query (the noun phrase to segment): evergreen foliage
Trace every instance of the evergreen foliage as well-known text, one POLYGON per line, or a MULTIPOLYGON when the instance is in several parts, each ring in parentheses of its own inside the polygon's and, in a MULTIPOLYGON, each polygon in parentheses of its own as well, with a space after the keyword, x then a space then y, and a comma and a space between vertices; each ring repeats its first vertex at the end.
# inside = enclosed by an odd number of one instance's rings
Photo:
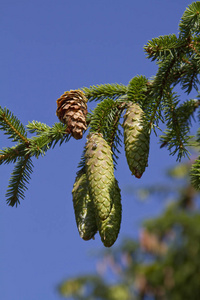
POLYGON ((27 185, 26 185, 29 181, 33 166, 32 161, 29 156, 30 155, 26 155, 24 156, 19 158, 15 164, 15 166, 10 178, 8 188, 6 195, 7 199, 7 203, 12 206, 16 205, 20 203, 20 202, 19 198, 24 199, 24 192, 27 188, 27 185))
POLYGON ((117 84, 105 84, 93 86, 90 86, 90 88, 85 87, 81 89, 84 91, 84 92, 89 102, 94 101, 101 101, 107 97, 114 99, 126 94, 127 90, 127 88, 125 85, 119 84, 115 83, 117 84))
MULTIPOLYGON (((82 88, 81 93, 88 99, 87 104, 94 100, 99 102, 93 111, 87 114, 87 130, 91 133, 100 133, 111 148, 115 169, 122 143, 122 135, 121 128, 123 116, 130 104, 138 104, 144 112, 144 126, 150 134, 152 129, 157 134, 156 130, 162 122, 167 127, 160 137, 161 147, 166 146, 172 155, 176 155, 179 161, 184 157, 189 157, 188 144, 190 137, 190 130, 195 111, 199 109, 199 95, 194 99, 181 100, 179 95, 175 91, 175 86, 180 86, 187 95, 192 91, 199 92, 200 56, 200 2, 198 1, 189 5, 182 17, 179 26, 179 35, 171 34, 154 38, 143 47, 148 59, 157 62, 158 69, 156 75, 149 79, 142 75, 133 77, 127 85, 119 84, 104 84, 82 88)), ((14 170, 10 180, 7 195, 7 202, 13 206, 18 204, 20 198, 24 200, 24 193, 32 171, 32 157, 38 158, 46 153, 50 148, 54 148, 57 143, 61 144, 70 140, 71 124, 72 120, 74 125, 85 121, 79 112, 80 106, 73 98, 73 108, 68 112, 69 107, 64 102, 59 109, 66 111, 66 124, 56 123, 51 127, 40 122, 34 121, 25 127, 7 108, 0 108, 0 128, 16 145, 0 150, 0 164, 15 163, 14 170)), ((191 171, 192 181, 195 187, 199 188, 200 169, 198 160, 191 171)), ((85 167, 85 149, 80 164, 81 169, 85 167)), ((197 144, 200 140, 198 132, 197 137, 197 144)))
POLYGON ((6 108, 2 109, 0 106, 0 130, 3 130, 5 135, 8 135, 10 139, 14 142, 18 141, 23 143, 23 142, 27 143, 27 134, 25 128, 21 122, 20 122, 16 116, 15 116, 6 108))
POLYGON ((60 123, 56 123, 51 127, 46 125, 46 124, 35 121, 28 124, 25 128, 20 122, 9 110, 0 108, 0 125, 2 130, 14 141, 18 142, 15 146, 4 148, 0 151, 0 165, 2 164, 15 163, 14 169, 9 182, 8 189, 6 195, 7 199, 7 203, 12 206, 16 205, 20 203, 20 199, 26 198, 24 193, 27 189, 27 185, 30 179, 30 175, 33 170, 33 164, 31 158, 33 156, 37 158, 41 155, 44 155, 49 148, 54 148, 58 141, 60 145, 64 142, 69 141, 70 137, 66 132, 66 125, 60 123), (33 133, 37 134, 31 138, 27 138, 28 132, 33 133))

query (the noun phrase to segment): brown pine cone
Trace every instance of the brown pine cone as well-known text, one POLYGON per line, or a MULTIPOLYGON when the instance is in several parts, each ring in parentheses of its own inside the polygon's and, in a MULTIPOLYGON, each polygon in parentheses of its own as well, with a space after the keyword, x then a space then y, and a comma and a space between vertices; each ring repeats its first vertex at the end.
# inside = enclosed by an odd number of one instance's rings
POLYGON ((87 129, 86 119, 87 111, 87 99, 84 94, 85 93, 80 90, 72 90, 65 92, 57 101, 57 107, 56 114, 61 122, 67 124, 67 128, 66 132, 70 134, 76 139, 81 139, 83 134, 83 131, 87 129))

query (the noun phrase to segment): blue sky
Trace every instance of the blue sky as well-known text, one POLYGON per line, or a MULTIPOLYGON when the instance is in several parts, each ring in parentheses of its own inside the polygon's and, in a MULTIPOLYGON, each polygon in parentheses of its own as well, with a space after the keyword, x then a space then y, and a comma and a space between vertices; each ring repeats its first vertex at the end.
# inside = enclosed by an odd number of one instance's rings
MULTIPOLYGON (((96 1, 40 0, 29 1, 0 0, 0 34, 1 38, 0 59, 0 106, 9 108, 25 125, 30 121, 35 120, 51 125, 58 121, 56 114, 56 101, 65 91, 91 85, 116 82, 126 84, 137 74, 150 77, 156 73, 156 65, 145 58, 143 47, 153 37, 178 32, 178 23, 186 7, 192 1, 174 0, 162 1, 158 0, 122 1, 117 0, 113 1, 107 0, 96 1)), ((16 209, 6 205, 5 195, 12 165, 0 166, 0 173, 0 290, 1 300, 55 300, 60 298, 55 287, 66 278, 96 270, 96 259, 89 254, 94 251, 104 250, 98 235, 95 240, 85 242, 79 237, 74 216, 71 192, 85 140, 85 135, 81 141, 72 140, 68 143, 49 151, 45 157, 33 160, 34 170, 25 199, 16 209)), ((124 236, 138 236, 137 228, 143 218, 159 213, 160 207, 158 201, 150 201, 144 204, 138 201, 135 196, 126 193, 127 186, 135 187, 162 181, 163 170, 175 163, 175 158, 170 156, 165 149, 159 150, 158 139, 152 136, 148 169, 139 181, 132 177, 126 163, 123 148, 116 173, 122 193, 123 210, 121 231, 116 245, 118 245, 124 236)), ((0 149, 11 144, 0 132, 0 149)))

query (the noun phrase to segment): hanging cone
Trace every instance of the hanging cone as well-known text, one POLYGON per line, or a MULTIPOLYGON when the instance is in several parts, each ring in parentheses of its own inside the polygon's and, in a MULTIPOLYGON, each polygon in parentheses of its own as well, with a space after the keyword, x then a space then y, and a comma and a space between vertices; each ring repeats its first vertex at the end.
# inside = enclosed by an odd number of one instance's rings
POLYGON ((78 230, 80 235, 82 239, 87 240, 91 240, 89 239, 93 238, 97 231, 96 219, 95 218, 94 206, 89 196, 88 189, 88 184, 87 179, 85 174, 84 173, 82 174, 77 176, 74 184, 72 192, 73 198, 73 203, 75 214, 76 221, 78 230))
POLYGON ((120 188, 119 188, 117 180, 115 178, 115 182, 112 188, 111 192, 112 206, 111 211, 109 215, 106 220, 97 219, 97 224, 100 236, 103 243, 105 247, 111 247, 115 242, 118 236, 120 230, 121 220, 121 210, 122 212, 121 201, 120 188))
POLYGON ((150 139, 150 135, 149 131, 144 124, 144 112, 137 103, 129 105, 126 112, 124 116, 124 121, 123 125, 124 129, 124 137, 125 151, 128 165, 132 173, 135 177, 140 178, 148 165, 149 145, 150 139))
POLYGON ((81 90, 72 90, 65 92, 57 101, 57 108, 56 113, 58 117, 61 122, 67 124, 67 128, 66 132, 70 134, 76 139, 81 139, 83 134, 83 131, 87 129, 86 119, 87 109, 87 99, 84 94, 81 90))
POLYGON ((114 169, 111 149, 100 133, 92 133, 88 135, 87 139, 85 155, 86 163, 86 174, 88 182, 88 185, 90 196, 93 201, 95 209, 96 217, 105 220, 109 216, 111 209, 111 189, 114 182, 114 169))

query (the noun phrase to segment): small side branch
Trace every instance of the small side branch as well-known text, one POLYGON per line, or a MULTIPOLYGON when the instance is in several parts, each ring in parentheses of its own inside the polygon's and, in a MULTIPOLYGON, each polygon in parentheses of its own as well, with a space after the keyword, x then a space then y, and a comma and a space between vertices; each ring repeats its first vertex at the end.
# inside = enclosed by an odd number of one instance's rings
POLYGON ((9 181, 9 184, 8 189, 6 195, 7 199, 7 203, 11 206, 17 206, 20 202, 19 198, 24 199, 24 191, 28 189, 26 185, 29 181, 30 177, 30 175, 32 172, 33 165, 29 155, 24 156, 26 157, 21 157, 17 162, 15 165, 14 170, 9 181))
POLYGON ((22 123, 18 120, 18 118, 11 113, 8 109, 2 109, 0 106, 0 129, 5 131, 5 134, 9 135, 13 140, 14 141, 18 141, 28 144, 27 134, 25 128, 22 123))

